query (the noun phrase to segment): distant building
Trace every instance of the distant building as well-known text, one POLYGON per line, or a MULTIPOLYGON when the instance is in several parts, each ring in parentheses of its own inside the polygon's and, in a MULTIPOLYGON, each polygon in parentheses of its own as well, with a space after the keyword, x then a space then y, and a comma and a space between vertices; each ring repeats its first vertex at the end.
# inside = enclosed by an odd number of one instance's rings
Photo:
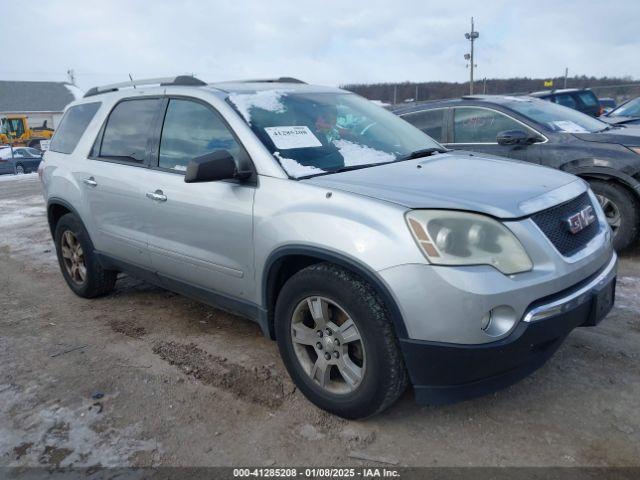
POLYGON ((75 86, 68 83, 60 82, 18 81, 0 81, 0 117, 11 115, 26 115, 30 127, 41 127, 46 121, 46 126, 53 129, 57 128, 65 107, 77 98, 82 97, 83 92, 75 86))

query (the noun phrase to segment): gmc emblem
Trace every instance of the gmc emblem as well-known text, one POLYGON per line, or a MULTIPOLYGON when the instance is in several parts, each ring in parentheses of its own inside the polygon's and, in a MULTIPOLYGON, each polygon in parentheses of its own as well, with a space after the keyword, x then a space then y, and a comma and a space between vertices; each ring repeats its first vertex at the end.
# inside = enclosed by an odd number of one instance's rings
POLYGON ((584 229, 591 224, 596 220, 593 210, 593 206, 587 206, 577 213, 569 217, 566 221, 569 230, 572 234, 576 234, 584 229))

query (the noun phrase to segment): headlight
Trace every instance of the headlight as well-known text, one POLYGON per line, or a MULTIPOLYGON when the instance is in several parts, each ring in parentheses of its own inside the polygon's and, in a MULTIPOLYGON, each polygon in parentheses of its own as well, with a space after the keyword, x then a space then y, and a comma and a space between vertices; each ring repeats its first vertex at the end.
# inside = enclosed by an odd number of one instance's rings
POLYGON ((499 222, 483 215, 463 212, 440 210, 413 210, 406 214, 407 222, 415 240, 430 263, 442 265, 477 265, 484 264, 491 265, 505 274, 513 274, 531 270, 533 265, 525 250, 512 232, 499 222))

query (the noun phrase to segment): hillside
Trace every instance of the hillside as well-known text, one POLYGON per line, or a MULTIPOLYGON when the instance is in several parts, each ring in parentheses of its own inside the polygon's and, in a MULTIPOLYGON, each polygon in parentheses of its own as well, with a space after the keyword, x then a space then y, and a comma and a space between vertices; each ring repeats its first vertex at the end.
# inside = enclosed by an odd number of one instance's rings
MULTIPOLYGON (((421 101, 446 98, 455 98, 469 93, 469 83, 445 82, 422 82, 418 83, 405 82, 401 83, 349 84, 341 87, 373 100, 378 100, 388 103, 393 103, 395 89, 396 103, 413 100, 421 101)), ((598 96, 609 97, 615 97, 618 102, 628 98, 640 95, 640 83, 630 77, 619 78, 576 76, 567 78, 567 88, 592 88, 598 96)), ((500 94, 511 93, 524 93, 546 89, 543 84, 547 80, 553 80, 554 88, 563 88, 564 78, 560 77, 551 79, 525 78, 487 79, 485 84, 482 79, 475 82, 474 93, 500 94)))

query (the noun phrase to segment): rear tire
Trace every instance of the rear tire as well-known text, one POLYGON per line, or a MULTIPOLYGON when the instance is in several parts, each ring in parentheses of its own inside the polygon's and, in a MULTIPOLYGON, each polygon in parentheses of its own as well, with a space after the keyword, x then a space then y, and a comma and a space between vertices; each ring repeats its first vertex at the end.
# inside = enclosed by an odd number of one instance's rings
POLYGON ((624 187, 615 183, 599 180, 589 180, 591 188, 596 195, 604 211, 613 233, 613 246, 615 250, 620 251, 627 249, 636 241, 638 234, 638 230, 640 219, 639 207, 636 198, 624 187))
POLYGON ((320 408, 344 418, 355 419, 370 416, 380 412, 394 403, 407 387, 408 378, 395 333, 387 312, 381 300, 371 286, 359 277, 344 269, 327 262, 310 266, 293 275, 284 285, 277 299, 275 313, 275 328, 279 349, 285 365, 294 382, 306 397, 320 408), (322 368, 319 364, 325 364, 327 374, 316 375, 322 368), (330 330, 321 337, 319 331, 326 332, 326 326, 330 330), (327 318, 326 323, 319 321, 320 317, 327 318), (316 313, 322 311, 320 315, 312 315, 312 308, 316 313))
POLYGON ((65 280, 72 291, 81 297, 92 298, 107 294, 113 290, 117 277, 117 271, 105 270, 99 262, 88 234, 82 223, 75 214, 69 213, 61 217, 56 226, 54 237, 55 246, 60 267, 65 280))

